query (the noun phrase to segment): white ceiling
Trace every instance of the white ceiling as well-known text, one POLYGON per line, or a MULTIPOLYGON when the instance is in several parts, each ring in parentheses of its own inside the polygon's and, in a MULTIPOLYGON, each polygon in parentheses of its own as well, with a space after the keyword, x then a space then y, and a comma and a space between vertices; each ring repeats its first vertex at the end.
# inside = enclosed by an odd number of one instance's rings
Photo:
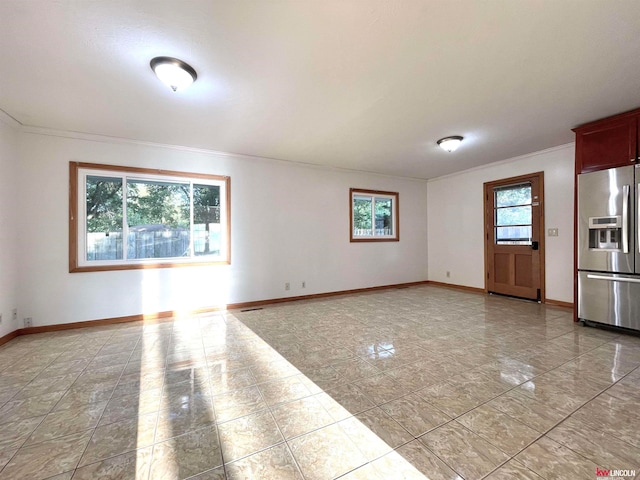
POLYGON ((567 143, 573 140, 572 126, 640 106, 640 0, 121 0, 1 0, 0 5, 0 108, 24 125, 178 145, 419 178, 429 178, 567 143), (175 94, 159 81, 148 66, 151 57, 175 56, 191 64, 200 76, 190 89, 175 94), (457 152, 447 155, 434 142, 446 135, 464 135, 465 141, 457 152))

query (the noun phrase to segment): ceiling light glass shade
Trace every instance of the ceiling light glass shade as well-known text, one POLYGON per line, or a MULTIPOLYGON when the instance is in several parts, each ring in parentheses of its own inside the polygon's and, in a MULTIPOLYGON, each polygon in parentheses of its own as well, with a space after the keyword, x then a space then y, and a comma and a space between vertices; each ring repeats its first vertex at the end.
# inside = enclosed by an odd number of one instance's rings
POLYGON ((197 78, 197 73, 191 66, 178 59, 170 57, 156 57, 151 60, 150 65, 153 70, 159 79, 174 91, 185 89, 193 83, 197 78))
POLYGON ((452 152, 456 150, 462 142, 463 138, 462 136, 453 136, 444 138, 438 140, 437 144, 444 150, 448 152, 452 152))

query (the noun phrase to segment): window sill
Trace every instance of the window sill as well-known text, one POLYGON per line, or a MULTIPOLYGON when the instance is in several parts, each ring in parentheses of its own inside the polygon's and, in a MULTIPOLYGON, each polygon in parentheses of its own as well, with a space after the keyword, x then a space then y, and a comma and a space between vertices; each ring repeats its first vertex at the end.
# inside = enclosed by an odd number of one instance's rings
POLYGON ((220 261, 198 262, 194 261, 188 262, 173 262, 151 263, 130 264, 110 265, 81 266, 71 265, 70 264, 69 271, 71 273, 107 271, 130 270, 166 268, 192 267, 207 266, 213 266, 230 265, 230 261, 226 260, 218 260, 220 261))
POLYGON ((354 243, 361 242, 398 242, 400 238, 352 238, 351 237, 350 242, 354 243))

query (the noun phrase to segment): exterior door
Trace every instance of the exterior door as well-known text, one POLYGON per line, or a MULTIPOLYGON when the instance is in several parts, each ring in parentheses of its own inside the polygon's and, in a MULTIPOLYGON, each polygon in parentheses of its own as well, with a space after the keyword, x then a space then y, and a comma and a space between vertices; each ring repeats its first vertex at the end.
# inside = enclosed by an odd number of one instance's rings
POLYGON ((484 183, 485 205, 485 243, 486 291, 540 301, 544 301, 544 267, 543 172, 484 183))

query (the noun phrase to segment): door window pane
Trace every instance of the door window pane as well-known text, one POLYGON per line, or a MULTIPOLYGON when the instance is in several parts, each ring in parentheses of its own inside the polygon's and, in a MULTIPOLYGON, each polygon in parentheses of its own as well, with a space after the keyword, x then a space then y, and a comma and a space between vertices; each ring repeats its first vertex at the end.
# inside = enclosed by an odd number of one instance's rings
POLYGON ((190 256, 190 184, 140 180, 128 180, 127 185, 127 220, 129 227, 129 232, 127 240, 127 255, 129 259, 164 258, 190 256))
POLYGON ((528 226, 518 226, 496 227, 496 231, 495 236, 497 244, 514 245, 531 245, 531 237, 532 229, 530 225, 528 226))
POLYGON ((505 207, 496 209, 496 226, 521 225, 531 225, 532 213, 531 206, 522 206, 520 207, 505 207))
POLYGON ((495 207, 504 207, 520 205, 529 205, 532 203, 531 194, 531 183, 524 184, 505 187, 499 187, 494 189, 495 195, 495 207))
POLYGON ((122 178, 116 178, 97 176, 87 176, 86 185, 86 260, 90 261, 99 260, 115 260, 122 259, 123 254, 122 239, 123 209, 123 183, 122 178))
POLYGON ((494 211, 495 243, 507 245, 531 245, 532 225, 532 206, 531 183, 522 184, 503 187, 498 187, 494 189, 494 211))

